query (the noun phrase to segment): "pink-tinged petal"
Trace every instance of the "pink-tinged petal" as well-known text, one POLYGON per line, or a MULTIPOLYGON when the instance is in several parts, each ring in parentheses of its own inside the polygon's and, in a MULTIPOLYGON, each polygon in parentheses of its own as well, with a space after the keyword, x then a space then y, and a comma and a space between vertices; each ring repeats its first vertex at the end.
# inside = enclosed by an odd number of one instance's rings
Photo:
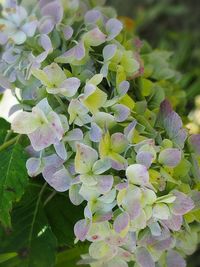
POLYGON ((194 203, 190 197, 181 192, 177 191, 173 192, 173 193, 176 197, 176 199, 172 206, 171 207, 171 211, 176 215, 183 215, 187 213, 194 208, 194 203))
POLYGON ((69 197, 71 202, 75 205, 80 205, 84 200, 83 198, 79 193, 81 185, 79 184, 74 184, 76 185, 71 185, 70 189, 69 190, 69 197))
POLYGON ((59 140, 53 130, 47 126, 49 125, 44 125, 37 129, 33 132, 29 134, 28 135, 29 138, 33 147, 36 151, 39 151, 47 147, 48 147, 53 144, 57 143, 59 140))
POLYGON ((72 178, 68 171, 63 167, 61 170, 56 171, 52 177, 46 177, 46 181, 57 191, 62 192, 67 191, 70 187, 72 179, 72 178))
POLYGON ((53 49, 51 41, 48 35, 44 34, 43 33, 40 37, 40 43, 43 49, 48 52, 51 52, 53 49))
POLYGON ((105 213, 96 213, 95 216, 95 221, 98 222, 103 222, 111 220, 113 215, 112 211, 105 213))
POLYGON ((124 183, 120 183, 115 186, 116 189, 120 191, 121 190, 125 189, 126 188, 127 190, 128 186, 128 183, 126 182, 122 182, 124 183))
POLYGON ((168 148, 163 150, 162 150, 159 155, 159 158, 158 159, 161 164, 171 167, 175 167, 180 163, 181 159, 181 151, 179 149, 173 148, 168 148))
POLYGON ((110 152, 109 157, 111 161, 112 168, 116 170, 125 170, 128 166, 127 160, 123 157, 117 153, 113 152, 112 155, 110 152))
POLYGON ((83 241, 85 240, 89 231, 91 225, 90 221, 86 220, 87 219, 83 219, 79 221, 75 224, 74 228, 74 232, 77 239, 83 241))
POLYGON ((120 133, 114 133, 113 135, 112 133, 111 140, 111 145, 112 151, 113 151, 120 154, 120 153, 124 152, 128 145, 128 142, 124 134, 120 133))
POLYGON ((92 142, 100 142, 100 141, 102 137, 102 130, 96 123, 92 122, 91 124, 91 128, 89 133, 90 139, 92 142))
POLYGON ((98 155, 96 151, 92 148, 84 144, 80 143, 78 143, 77 146, 77 150, 75 158, 75 169, 77 173, 82 173, 80 174, 87 173, 90 171, 91 171, 93 165, 98 158, 98 155))
POLYGON ((129 214, 126 212, 124 212, 122 213, 116 217, 116 219, 114 221, 113 226, 114 230, 118 233, 121 233, 129 227, 130 219, 129 214))
POLYGON ((31 21, 24 24, 21 29, 22 29, 23 32, 29 37, 33 37, 35 33, 38 23, 38 21, 36 20, 32 21, 31 21))
POLYGON ((52 112, 49 113, 47 117, 49 122, 49 127, 56 136, 58 140, 61 140, 62 136, 63 138, 64 131, 60 118, 57 113, 56 113, 52 111, 52 112))
POLYGON ((126 175, 130 182, 137 185, 148 185, 149 183, 149 174, 147 170, 146 166, 139 164, 132 164, 134 165, 130 165, 126 170, 126 175))
POLYGON ((55 24, 52 18, 44 18, 46 19, 42 20, 38 26, 39 27, 39 31, 43 34, 49 34, 53 29, 55 25, 55 24))
POLYGON ((124 105, 120 104, 117 104, 113 106, 112 109, 114 111, 114 115, 116 119, 117 122, 122 122, 126 120, 130 114, 130 109, 124 105))
POLYGON ((95 27, 95 28, 89 31, 85 34, 84 35, 84 39, 85 43, 89 46, 98 46, 102 44, 106 41, 106 36, 103 32, 102 33, 98 27, 95 27))
POLYGON ((167 252, 167 257, 166 259, 167 263, 167 267, 186 267, 186 262, 181 255, 177 252, 173 250, 171 250, 167 252))
POLYGON ((71 77, 73 78, 69 78, 64 81, 63 82, 60 86, 62 90, 61 91, 62 94, 67 97, 71 97, 75 95, 77 91, 80 86, 80 80, 77 78, 71 77))
POLYGON ((107 40, 109 41, 113 39, 120 33, 123 28, 123 24, 118 20, 114 18, 112 18, 108 20, 106 24, 106 31, 108 35, 107 40))
POLYGON ((53 1, 49 3, 45 5, 44 5, 41 11, 42 15, 44 16, 51 17, 54 21, 55 24, 59 23, 60 22, 61 22, 63 15, 63 9, 62 4, 58 1, 53 1))
POLYGON ((110 61, 108 60, 112 59, 116 52, 117 48, 118 47, 114 44, 108 44, 110 45, 106 45, 103 50, 103 55, 104 61, 110 61))
POLYGON ((62 55, 56 58, 55 61, 61 63, 68 63, 72 64, 75 60, 79 61, 83 59, 85 56, 85 48, 83 42, 79 42, 78 44, 70 49, 62 55))
POLYGON ((188 138, 188 142, 192 152, 194 152, 198 155, 200 155, 200 134, 194 134, 192 135, 188 138))
POLYGON ((54 147, 57 154, 61 159, 66 160, 67 158, 67 152, 65 146, 63 142, 59 142, 55 144, 54 143, 54 147))
POLYGON ((90 10, 86 13, 84 18, 85 24, 95 24, 98 20, 102 18, 102 15, 100 11, 93 9, 94 10, 90 10))
POLYGON ((139 199, 131 199, 133 200, 129 200, 131 201, 127 203, 126 208, 126 209, 130 216, 131 220, 133 220, 137 218, 141 214, 142 210, 141 204, 139 199))
POLYGON ((136 257, 136 261, 139 267, 155 267, 155 264, 152 258, 152 257, 146 248, 142 247, 138 248, 137 248, 135 255, 136 257))
POLYGON ((97 175, 98 181, 98 182, 96 186, 97 186, 97 190, 102 194, 104 194, 110 191, 112 187, 113 183, 113 176, 111 175, 99 175, 98 177, 97 175))
POLYGON ((67 40, 71 39, 72 36, 74 31, 73 32, 73 28, 70 26, 68 25, 64 27, 63 30, 64 38, 67 40))
POLYGON ((164 225, 168 227, 170 230, 175 231, 179 231, 181 228, 183 221, 182 215, 176 215, 172 214, 168 220, 164 220, 161 222, 165 224, 164 225))
POLYGON ((32 158, 28 159, 26 163, 26 167, 28 172, 28 175, 31 177, 37 176, 40 172, 41 173, 42 168, 41 163, 41 159, 39 158, 32 158))
POLYGON ((151 244, 152 248, 153 248, 158 251, 165 251, 172 247, 174 244, 174 239, 171 237, 165 238, 167 239, 162 239, 159 237, 157 237, 157 241, 155 237, 152 241, 152 246, 151 244))
POLYGON ((149 168, 151 166, 153 159, 154 156, 152 155, 153 154, 147 151, 142 151, 138 153, 136 157, 136 161, 138 164, 142 164, 143 165, 147 167, 145 168, 149 168))
POLYGON ((50 167, 48 166, 53 167, 57 167, 57 168, 61 167, 64 162, 62 159, 55 154, 48 156, 44 158, 45 167, 50 167))

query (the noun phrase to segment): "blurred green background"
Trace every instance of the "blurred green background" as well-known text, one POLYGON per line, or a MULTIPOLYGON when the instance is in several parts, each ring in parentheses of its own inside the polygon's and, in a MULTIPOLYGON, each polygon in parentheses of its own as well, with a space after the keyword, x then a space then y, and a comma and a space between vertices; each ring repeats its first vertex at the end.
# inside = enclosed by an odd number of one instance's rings
MULTIPOLYGON (((173 55, 171 59, 173 66, 183 74, 180 82, 181 88, 185 91, 186 95, 187 103, 185 107, 182 111, 183 115, 187 116, 190 111, 194 108, 194 99, 196 95, 200 95, 200 0, 107 0, 108 3, 116 8, 120 16, 126 16, 131 17, 134 21, 136 34, 142 39, 147 40, 153 48, 159 48, 173 52, 173 55)), ((188 267, 200 267, 200 247, 199 250, 193 255, 188 258, 188 267)))
POLYGON ((187 97, 187 104, 184 115, 187 115, 194 105, 194 97, 200 93, 200 0, 107 0, 108 3, 116 8, 120 16, 129 16, 135 21, 135 29, 140 38, 146 40, 151 44, 153 48, 158 48, 174 52, 173 53, 172 62, 175 68, 183 74, 181 81, 181 87, 185 90, 187 97))

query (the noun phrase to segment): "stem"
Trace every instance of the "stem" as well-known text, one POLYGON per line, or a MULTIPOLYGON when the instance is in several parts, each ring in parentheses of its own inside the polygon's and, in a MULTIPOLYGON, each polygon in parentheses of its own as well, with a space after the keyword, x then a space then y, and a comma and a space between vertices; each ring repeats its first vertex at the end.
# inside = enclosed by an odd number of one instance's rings
POLYGON ((44 192, 47 185, 47 183, 45 182, 40 191, 38 197, 36 204, 35 211, 34 209, 33 219, 31 224, 31 228, 29 236, 29 243, 30 245, 31 241, 33 233, 34 226, 38 210, 39 206, 42 196, 43 192, 44 192))
POLYGON ((43 205, 44 206, 46 206, 51 199, 55 196, 57 192, 55 191, 53 191, 45 201, 43 205))
POLYGON ((9 130, 7 134, 6 135, 5 140, 4 138, 4 143, 8 141, 13 132, 12 130, 9 130))
POLYGON ((5 149, 13 144, 19 140, 20 136, 19 134, 18 136, 17 136, 6 142, 0 146, 0 151, 4 150, 5 149))

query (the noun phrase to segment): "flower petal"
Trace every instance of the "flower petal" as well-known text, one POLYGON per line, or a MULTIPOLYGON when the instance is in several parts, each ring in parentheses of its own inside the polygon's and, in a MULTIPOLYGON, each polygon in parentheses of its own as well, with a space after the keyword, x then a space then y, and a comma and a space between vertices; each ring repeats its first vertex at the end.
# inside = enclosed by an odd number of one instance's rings
POLYGON ((106 31, 108 35, 107 40, 108 41, 112 40, 113 39, 120 33, 123 28, 123 24, 118 20, 114 18, 112 18, 108 20, 106 24, 106 31))
POLYGON ((77 149, 75 159, 75 169, 77 173, 82 173, 80 174, 87 173, 90 171, 91 171, 93 165, 98 158, 98 155, 96 151, 92 148, 84 144, 78 143, 77 145, 77 149))
POLYGON ((181 151, 179 149, 173 148, 167 148, 163 150, 162 150, 159 155, 159 158, 158 159, 161 164, 171 167, 175 167, 180 163, 181 157, 181 151))

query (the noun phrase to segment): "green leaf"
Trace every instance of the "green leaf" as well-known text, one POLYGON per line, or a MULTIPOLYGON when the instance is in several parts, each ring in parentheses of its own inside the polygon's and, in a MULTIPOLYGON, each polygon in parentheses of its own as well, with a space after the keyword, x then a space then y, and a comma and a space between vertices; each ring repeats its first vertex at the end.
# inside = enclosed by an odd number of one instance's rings
POLYGON ((11 227, 10 212, 12 208, 12 203, 19 200, 23 194, 25 186, 27 185, 28 179, 25 163, 26 163, 26 156, 23 149, 21 145, 16 143, 16 144, 9 148, 5 149, 0 152, 0 172, 1 176, 0 183, 0 221, 4 227, 11 227))
MULTIPOLYGON (((81 259, 80 256, 80 255, 84 254, 88 252, 88 245, 86 244, 84 245, 78 246, 77 244, 75 248, 73 248, 69 249, 62 252, 58 253, 55 267, 65 267, 63 266, 72 267, 77 266, 77 262, 81 259)), ((89 266, 87 265, 80 265, 83 267, 89 266)))
POLYGON ((55 258, 57 242, 49 224, 45 214, 43 208, 41 201, 45 188, 45 186, 41 187, 38 183, 35 187, 29 186, 21 200, 12 211, 13 232, 8 232, 2 233, 1 240, 0 253, 7 253, 10 251, 16 251, 18 256, 0 265, 0 267, 51 267, 55 266, 55 258))
POLYGON ((83 217, 83 207, 81 206, 74 206, 70 201, 68 197, 68 192, 67 194, 61 193, 63 194, 56 194, 52 200, 48 202, 45 206, 45 211, 52 230, 56 237, 59 245, 62 246, 74 246, 74 238, 75 240, 74 231, 74 227, 75 223, 83 217))
POLYGON ((10 125, 5 119, 1 118, 0 119, 0 145, 3 144, 4 141, 8 130, 10 129, 10 125))
POLYGON ((15 252, 10 252, 8 253, 4 253, 0 254, 0 264, 5 262, 6 261, 7 261, 12 258, 17 256, 17 253, 15 252))

